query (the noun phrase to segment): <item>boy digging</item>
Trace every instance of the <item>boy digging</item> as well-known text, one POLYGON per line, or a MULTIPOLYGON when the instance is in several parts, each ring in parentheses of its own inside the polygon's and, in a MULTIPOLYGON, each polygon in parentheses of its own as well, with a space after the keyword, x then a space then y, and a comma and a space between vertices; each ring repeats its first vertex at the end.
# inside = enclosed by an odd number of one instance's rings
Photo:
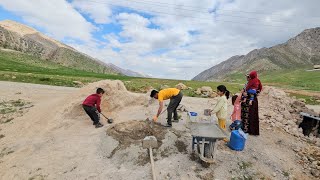
POLYGON ((93 122, 93 126, 94 124, 96 128, 99 128, 103 126, 104 125, 99 122, 100 120, 99 113, 101 113, 100 105, 101 103, 101 98, 105 91, 101 88, 99 88, 96 90, 96 94, 92 94, 87 97, 82 104, 83 108, 88 115, 91 119, 93 122))

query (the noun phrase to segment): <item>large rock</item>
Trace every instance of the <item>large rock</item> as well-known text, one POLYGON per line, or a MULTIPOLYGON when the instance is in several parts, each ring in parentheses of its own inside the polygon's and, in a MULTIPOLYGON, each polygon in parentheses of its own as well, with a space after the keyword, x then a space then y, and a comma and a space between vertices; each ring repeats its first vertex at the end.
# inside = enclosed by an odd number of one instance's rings
POLYGON ((212 92, 209 97, 214 98, 218 96, 219 95, 215 92, 212 92))
POLYGON ((211 95, 213 91, 211 87, 207 86, 203 86, 202 88, 201 86, 200 92, 201 90, 201 94, 208 96, 210 96, 211 95))
POLYGON ((201 95, 201 88, 198 88, 195 92, 195 94, 200 95, 201 95))
POLYGON ((182 83, 180 83, 176 85, 176 88, 181 90, 185 90, 189 88, 188 87, 182 83))

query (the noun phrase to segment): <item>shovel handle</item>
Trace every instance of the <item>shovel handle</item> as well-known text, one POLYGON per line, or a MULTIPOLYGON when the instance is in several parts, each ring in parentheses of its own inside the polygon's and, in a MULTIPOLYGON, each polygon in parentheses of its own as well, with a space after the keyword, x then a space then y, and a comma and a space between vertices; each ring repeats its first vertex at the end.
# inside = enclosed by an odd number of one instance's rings
POLYGON ((153 156, 152 149, 153 148, 149 147, 149 151, 151 164, 152 175, 152 179, 155 180, 156 180, 155 170, 153 156))
POLYGON ((159 116, 168 110, 166 109, 160 113, 159 116))
POLYGON ((105 118, 109 120, 109 118, 107 118, 104 114, 100 113, 101 115, 105 117, 105 118))

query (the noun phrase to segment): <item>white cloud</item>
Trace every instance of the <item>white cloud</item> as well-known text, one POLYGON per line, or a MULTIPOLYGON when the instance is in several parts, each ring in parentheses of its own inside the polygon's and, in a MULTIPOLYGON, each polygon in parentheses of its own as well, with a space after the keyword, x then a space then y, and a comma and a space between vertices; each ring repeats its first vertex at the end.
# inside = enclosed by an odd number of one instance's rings
MULTIPOLYGON (((84 0, 74 0, 72 3, 72 4, 75 8, 81 10, 79 11, 83 13, 89 15, 91 19, 93 19, 95 23, 100 24, 106 24, 110 22, 111 22, 110 16, 112 15, 112 11, 108 4, 104 3, 96 3, 84 0)), ((98 1, 101 2, 103 1, 98 1)))
POLYGON ((316 0, 305 1, 295 0, 259 0, 255 1, 243 0, 202 0, 201 2, 194 0, 178 0, 174 1, 166 0, 131 1, 125 0, 104 0, 90 1, 78 0, 72 2, 72 6, 65 1, 39 1, 34 0, 30 1, 17 0, 14 3, 8 0, 0 0, 0 4, 9 10, 20 14, 28 22, 44 28, 56 37, 71 37, 89 41, 85 44, 68 43, 80 50, 106 62, 110 62, 124 68, 164 78, 171 78, 190 79, 202 71, 234 55, 245 54, 254 49, 285 42, 305 29, 320 25, 320 13, 319 9, 320 1, 316 0), (75 9, 89 16, 96 24, 114 23, 121 26, 121 32, 105 34, 103 39, 92 39, 92 33, 95 28, 91 23, 86 21, 75 9), (135 10, 131 12, 118 8, 117 14, 112 14, 112 5, 118 5, 135 10), (140 14, 149 14, 148 18, 140 14), (111 50, 119 47, 119 51, 111 50))
MULTIPOLYGON (((122 25, 122 30, 119 37, 112 35, 113 39, 112 44, 122 50, 114 54, 113 59, 113 63, 120 66, 154 75, 157 77, 190 79, 198 73, 234 55, 245 54, 254 49, 277 44, 283 42, 292 37, 306 28, 316 26, 315 21, 311 22, 309 18, 314 17, 316 13, 320 16, 316 11, 308 15, 304 14, 307 10, 306 6, 301 6, 301 2, 295 1, 282 1, 278 3, 274 1, 209 1, 200 2, 188 0, 175 2, 176 6, 171 6, 172 1, 161 1, 162 5, 157 1, 152 1, 160 6, 152 5, 131 3, 130 7, 139 11, 149 13, 154 16, 149 19, 133 13, 123 13, 117 16, 117 22, 122 25), (160 54, 149 54, 148 53, 162 48, 167 48, 171 50, 160 54), (205 12, 216 7, 215 20, 211 19, 213 15, 205 12), (122 43, 118 41, 120 37, 130 39, 130 42, 122 43), (150 28, 151 23, 156 25, 160 28, 150 28), (196 31, 195 35, 188 34, 191 31, 196 31), (195 11, 181 10, 183 9, 191 9, 195 11), (146 56, 138 56, 142 54, 148 54, 146 56), (166 13, 156 13, 156 11, 166 13)), ((311 2, 307 7, 313 6, 311 2)))
POLYGON ((69 3, 63 0, 57 0, 53 1, 49 0, 14 0, 16 1, 8 0, 1 0, 0 5, 6 9, 15 13, 21 16, 26 22, 30 24, 44 29, 55 38, 61 40, 65 38, 72 38, 84 41, 91 41, 92 37, 91 33, 96 29, 91 23, 86 21, 69 3))
POLYGON ((189 35, 186 31, 182 31, 178 29, 159 29, 147 28, 152 23, 148 19, 141 16, 137 14, 131 13, 132 14, 125 13, 121 13, 118 17, 119 23, 122 24, 123 31, 119 34, 123 37, 130 38, 132 43, 127 43, 125 46, 132 48, 135 48, 131 46, 136 46, 146 48, 143 52, 151 51, 162 48, 173 48, 188 43, 189 39, 189 35))

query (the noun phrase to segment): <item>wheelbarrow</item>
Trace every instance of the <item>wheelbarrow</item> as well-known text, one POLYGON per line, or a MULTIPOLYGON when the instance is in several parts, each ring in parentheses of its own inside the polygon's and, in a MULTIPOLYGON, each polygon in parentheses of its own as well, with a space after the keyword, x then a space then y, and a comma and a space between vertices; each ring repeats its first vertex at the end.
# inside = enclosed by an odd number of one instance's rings
POLYGON ((227 137, 227 133, 215 124, 209 123, 192 123, 190 126, 191 133, 192 137, 192 156, 194 156, 199 157, 202 163, 201 164, 206 167, 210 166, 210 164, 214 163, 215 156, 217 149, 217 142, 227 137))
POLYGON ((300 127, 304 130, 303 131, 304 136, 309 136, 311 132, 312 132, 314 127, 316 127, 318 122, 319 122, 317 137, 320 137, 320 116, 318 117, 307 113, 301 112, 300 115, 303 116, 303 120, 299 125, 299 129, 300 127))

